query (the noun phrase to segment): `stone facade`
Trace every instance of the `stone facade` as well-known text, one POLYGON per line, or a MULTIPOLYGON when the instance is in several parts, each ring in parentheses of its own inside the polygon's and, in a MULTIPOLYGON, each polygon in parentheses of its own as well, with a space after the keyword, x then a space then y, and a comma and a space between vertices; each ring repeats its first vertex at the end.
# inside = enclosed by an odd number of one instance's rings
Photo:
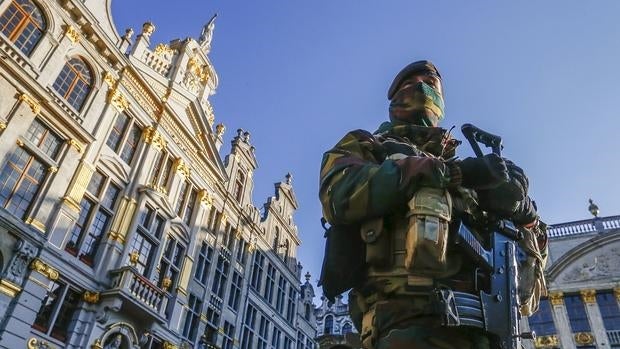
POLYGON ((361 348, 359 336, 349 315, 348 308, 348 304, 343 302, 343 296, 336 296, 335 303, 329 302, 324 295, 321 299, 321 304, 315 310, 318 337, 316 339, 320 349, 357 349, 361 348))
POLYGON ((252 204, 253 174, 258 165, 248 131, 237 130, 230 153, 223 159, 218 155, 226 127, 216 121, 209 99, 218 86, 218 76, 208 56, 213 33, 214 17, 198 40, 189 38, 156 45, 150 41, 156 25, 146 22, 134 40, 132 29, 119 36, 110 17, 110 0, 65 0, 61 1, 5 0, 0 5, 0 348, 83 348, 102 349, 155 348, 256 348, 263 341, 275 348, 312 349, 317 330, 304 311, 308 299, 302 297, 301 266, 295 257, 301 242, 292 216, 298 207, 290 174, 275 185, 275 192, 260 209, 252 204))
POLYGON ((528 348, 611 348, 620 347, 620 312, 619 308, 620 294, 620 216, 612 216, 552 225, 549 230, 550 240, 549 244, 550 250, 546 271, 549 297, 542 300, 540 310, 524 324, 524 331, 531 327, 537 334, 537 339, 533 342, 526 342, 528 348))

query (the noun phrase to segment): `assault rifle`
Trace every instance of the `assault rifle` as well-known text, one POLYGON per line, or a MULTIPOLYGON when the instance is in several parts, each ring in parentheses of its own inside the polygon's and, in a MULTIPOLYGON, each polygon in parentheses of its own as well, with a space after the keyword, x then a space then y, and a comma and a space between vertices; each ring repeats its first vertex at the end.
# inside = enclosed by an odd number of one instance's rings
MULTIPOLYGON (((520 250, 517 241, 522 238, 521 234, 509 220, 493 220, 489 228, 491 249, 487 250, 470 229, 462 222, 458 223, 456 244, 477 264, 477 274, 481 273, 489 283, 484 289, 476 289, 480 294, 474 294, 443 289, 436 290, 436 298, 443 309, 443 322, 445 326, 469 326, 481 328, 490 334, 493 348, 510 349, 520 349, 522 338, 535 339, 535 332, 521 333, 519 329, 520 314, 519 309, 518 281, 519 261, 524 255, 520 250)), ((501 156, 502 142, 500 137, 484 131, 470 124, 464 124, 462 128, 462 132, 471 145, 478 158, 483 156, 479 143, 491 148, 494 153, 501 156)))

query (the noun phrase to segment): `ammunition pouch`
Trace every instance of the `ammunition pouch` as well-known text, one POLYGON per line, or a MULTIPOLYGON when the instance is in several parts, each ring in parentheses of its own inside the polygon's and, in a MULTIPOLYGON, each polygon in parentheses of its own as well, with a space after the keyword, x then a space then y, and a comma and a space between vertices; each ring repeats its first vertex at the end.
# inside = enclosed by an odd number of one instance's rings
POLYGON ((408 204, 409 210, 407 214, 408 224, 405 240, 406 253, 404 263, 405 268, 412 274, 426 276, 437 276, 445 273, 448 266, 446 255, 448 244, 448 234, 452 211, 452 199, 447 190, 424 187, 416 192, 408 204))
POLYGON ((325 229, 325 236, 326 240, 324 257, 318 285, 322 287, 324 295, 333 302, 337 296, 350 289, 361 285, 365 277, 366 265, 365 261, 366 247, 359 234, 360 225, 334 225, 326 228, 324 218, 322 222, 325 229))

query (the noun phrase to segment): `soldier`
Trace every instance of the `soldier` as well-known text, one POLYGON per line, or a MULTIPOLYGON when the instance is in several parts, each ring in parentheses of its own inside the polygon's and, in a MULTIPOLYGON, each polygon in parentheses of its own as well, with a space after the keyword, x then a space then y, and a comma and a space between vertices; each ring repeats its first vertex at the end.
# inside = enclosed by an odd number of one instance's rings
MULTIPOLYGON (((340 251, 330 251, 328 255, 362 253, 364 265, 349 295, 350 314, 360 334, 364 349, 459 348, 491 348, 489 336, 480 329, 468 327, 441 327, 441 314, 433 300, 433 291, 439 287, 473 293, 477 291, 474 268, 450 242, 450 225, 458 219, 474 226, 490 215, 510 220, 526 235, 524 246, 532 272, 525 273, 519 289, 522 314, 528 315, 537 308, 538 299, 545 289, 542 273, 546 251, 546 234, 539 220, 534 203, 527 194, 529 182, 523 171, 513 163, 494 154, 476 158, 456 159, 455 151, 460 142, 451 137, 450 132, 437 126, 444 116, 442 78, 430 61, 417 61, 405 67, 395 78, 388 91, 390 121, 382 123, 375 133, 359 130, 348 133, 335 147, 324 154, 320 175, 320 198, 326 220, 339 231, 337 235, 353 241, 360 235, 365 248, 356 250, 354 241, 340 251)), ((326 263, 323 271, 342 267, 326 263)))

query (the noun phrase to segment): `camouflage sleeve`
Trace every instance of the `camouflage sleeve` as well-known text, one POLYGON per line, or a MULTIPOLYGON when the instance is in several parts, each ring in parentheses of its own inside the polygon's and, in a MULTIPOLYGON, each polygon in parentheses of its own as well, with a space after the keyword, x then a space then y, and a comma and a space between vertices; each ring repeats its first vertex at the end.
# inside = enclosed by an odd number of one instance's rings
POLYGON ((385 158, 381 144, 368 131, 358 130, 349 133, 333 148, 324 154, 321 166, 319 194, 325 218, 332 224, 352 224, 365 219, 383 216, 408 199, 419 186, 446 187, 450 182, 448 167, 440 160, 434 158, 411 156, 396 161, 385 158))

